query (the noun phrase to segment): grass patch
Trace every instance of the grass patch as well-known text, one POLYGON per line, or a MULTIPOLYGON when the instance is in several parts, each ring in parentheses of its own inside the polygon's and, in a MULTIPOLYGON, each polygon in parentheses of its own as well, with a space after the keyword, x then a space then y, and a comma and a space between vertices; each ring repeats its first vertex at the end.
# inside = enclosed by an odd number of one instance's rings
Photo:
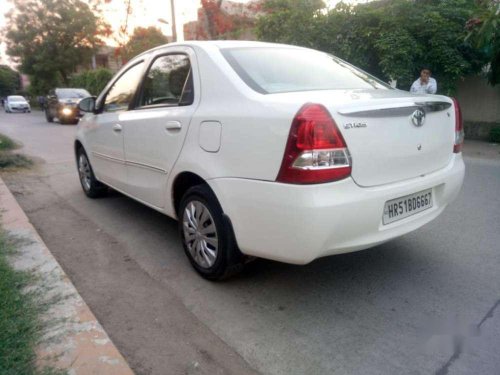
POLYGON ((33 163, 31 159, 22 154, 18 154, 7 152, 0 152, 0 169, 15 168, 25 168, 30 167, 33 163))
POLYGON ((15 168, 25 168, 30 167, 33 163, 31 159, 24 155, 11 152, 15 149, 19 147, 19 146, 15 141, 8 137, 0 133, 0 169, 15 168))
POLYGON ((6 237, 5 233, 0 231, 0 358, 0 375, 35 375, 64 374, 64 372, 48 368, 40 369, 36 366, 36 356, 35 349, 43 333, 43 325, 40 318, 40 314, 43 309, 37 302, 37 290, 28 292, 27 288, 32 285, 33 277, 28 273, 15 270, 10 266, 7 259, 8 255, 13 253, 13 247, 6 237))
POLYGON ((9 137, 6 136, 2 134, 0 134, 0 151, 7 151, 15 149, 19 147, 17 143, 9 137))

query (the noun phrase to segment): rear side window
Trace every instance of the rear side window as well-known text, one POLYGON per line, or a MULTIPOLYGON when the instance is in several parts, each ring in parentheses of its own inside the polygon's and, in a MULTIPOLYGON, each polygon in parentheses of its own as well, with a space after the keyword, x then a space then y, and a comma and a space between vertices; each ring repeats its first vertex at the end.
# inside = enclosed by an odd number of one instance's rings
POLYGON ((157 57, 152 64, 144 80, 142 92, 140 100, 140 106, 169 106, 188 105, 193 103, 193 88, 190 62, 188 56, 181 54, 171 54, 157 57))
POLYGON ((143 61, 128 69, 113 85, 106 95, 104 103, 104 112, 114 112, 128 109, 130 104, 133 99, 136 89, 140 80, 144 65, 143 61))
POLYGON ((232 48, 220 49, 223 55, 242 80, 254 90, 263 94, 298 91, 340 89, 390 89, 390 86, 345 62, 330 55, 317 51, 297 48, 275 47, 249 47, 245 48, 232 48))

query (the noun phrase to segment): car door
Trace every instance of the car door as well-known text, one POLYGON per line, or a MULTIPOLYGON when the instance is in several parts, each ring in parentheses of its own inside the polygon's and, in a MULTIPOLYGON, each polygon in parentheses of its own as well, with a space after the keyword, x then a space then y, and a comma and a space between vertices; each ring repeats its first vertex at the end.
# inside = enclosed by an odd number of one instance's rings
POLYGON ((94 172, 99 180, 119 190, 127 191, 127 176, 125 164, 124 147, 124 128, 127 121, 126 114, 133 100, 144 69, 144 61, 140 61, 131 66, 122 73, 109 88, 100 101, 97 115, 94 115, 92 127, 87 133, 88 145, 89 143, 94 172))
POLYGON ((165 206, 167 178, 181 150, 190 121, 199 99, 199 94, 195 88, 199 86, 195 66, 195 54, 189 47, 178 47, 174 49, 168 49, 158 53, 152 58, 138 94, 135 110, 126 114, 127 120, 124 131, 124 143, 128 181, 128 185, 131 195, 153 206, 160 208, 165 206))

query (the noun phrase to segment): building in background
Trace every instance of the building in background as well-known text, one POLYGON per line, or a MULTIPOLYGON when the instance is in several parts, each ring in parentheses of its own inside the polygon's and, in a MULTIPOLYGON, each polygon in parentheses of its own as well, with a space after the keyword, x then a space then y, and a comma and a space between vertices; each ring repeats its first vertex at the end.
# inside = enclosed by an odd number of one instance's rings
POLYGON ((109 69, 113 72, 117 72, 121 68, 122 64, 122 60, 120 56, 116 52, 116 48, 114 47, 105 45, 99 48, 98 52, 93 56, 92 61, 92 69, 101 68, 105 68, 109 69))
POLYGON ((21 91, 27 91, 27 90, 30 85, 30 79, 28 75, 26 74, 20 74, 20 77, 21 91))
POLYGON ((200 40, 223 39, 256 40, 256 36, 254 30, 256 18, 261 14, 261 6, 262 0, 255 0, 243 3, 227 0, 223 0, 219 2, 214 0, 202 1, 202 5, 198 10, 198 19, 184 24, 184 36, 185 40, 200 40))
POLYGON ((96 53, 92 56, 91 60, 85 63, 81 64, 77 67, 76 72, 79 73, 86 70, 91 70, 99 68, 105 68, 111 70, 114 74, 121 68, 123 64, 121 56, 117 52, 117 48, 112 46, 105 45, 98 48, 96 53))

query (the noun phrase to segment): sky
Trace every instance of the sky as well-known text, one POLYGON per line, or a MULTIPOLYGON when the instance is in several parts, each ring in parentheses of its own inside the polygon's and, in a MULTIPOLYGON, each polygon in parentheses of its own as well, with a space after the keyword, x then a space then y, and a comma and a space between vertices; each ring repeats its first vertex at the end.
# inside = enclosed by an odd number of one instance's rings
MULTIPOLYGON (((161 18, 170 22, 171 18, 170 4, 170 0, 131 0, 132 13, 128 19, 128 30, 131 32, 136 26, 156 26, 166 35, 171 35, 171 25, 161 23, 157 20, 161 18)), ((200 0, 175 0, 175 8, 178 40, 182 40, 182 24, 197 19, 197 10, 200 6, 200 0)), ((109 4, 105 5, 103 9, 104 13, 104 17, 114 30, 118 30, 120 26, 125 24, 126 10, 127 0, 112 0, 109 4)), ((4 14, 8 12, 13 6, 9 0, 0 0, 0 29, 5 28, 5 19, 4 14)), ((0 39, 0 64, 12 64, 5 52, 5 44, 0 39)), ((326 2, 330 7, 341 0, 327 0, 326 2)), ((352 3, 365 0, 347 0, 346 2, 352 3)), ((248 2, 248 0, 231 0, 238 2, 248 2)), ((117 43, 110 40, 107 43, 112 45, 117 43)))
MULTIPOLYGON (((158 22, 158 18, 162 18, 170 23, 171 17, 170 0, 131 0, 132 13, 128 19, 128 30, 131 31, 138 26, 157 26, 165 35, 172 35, 171 25, 158 22)), ((175 8, 177 27, 176 27, 178 36, 182 36, 182 23, 192 21, 197 19, 197 10, 200 5, 200 0, 175 0, 175 8)), ((118 30, 121 25, 125 24, 127 0, 113 0, 103 7, 104 17, 114 30, 118 30)), ((5 14, 14 6, 9 0, 0 0, 0 29, 5 27, 5 14)), ((10 64, 9 58, 5 53, 5 44, 0 39, 0 64, 10 64)), ((234 0, 232 1, 245 2, 248 0, 234 0)), ((114 44, 110 39, 109 44, 114 44)))

